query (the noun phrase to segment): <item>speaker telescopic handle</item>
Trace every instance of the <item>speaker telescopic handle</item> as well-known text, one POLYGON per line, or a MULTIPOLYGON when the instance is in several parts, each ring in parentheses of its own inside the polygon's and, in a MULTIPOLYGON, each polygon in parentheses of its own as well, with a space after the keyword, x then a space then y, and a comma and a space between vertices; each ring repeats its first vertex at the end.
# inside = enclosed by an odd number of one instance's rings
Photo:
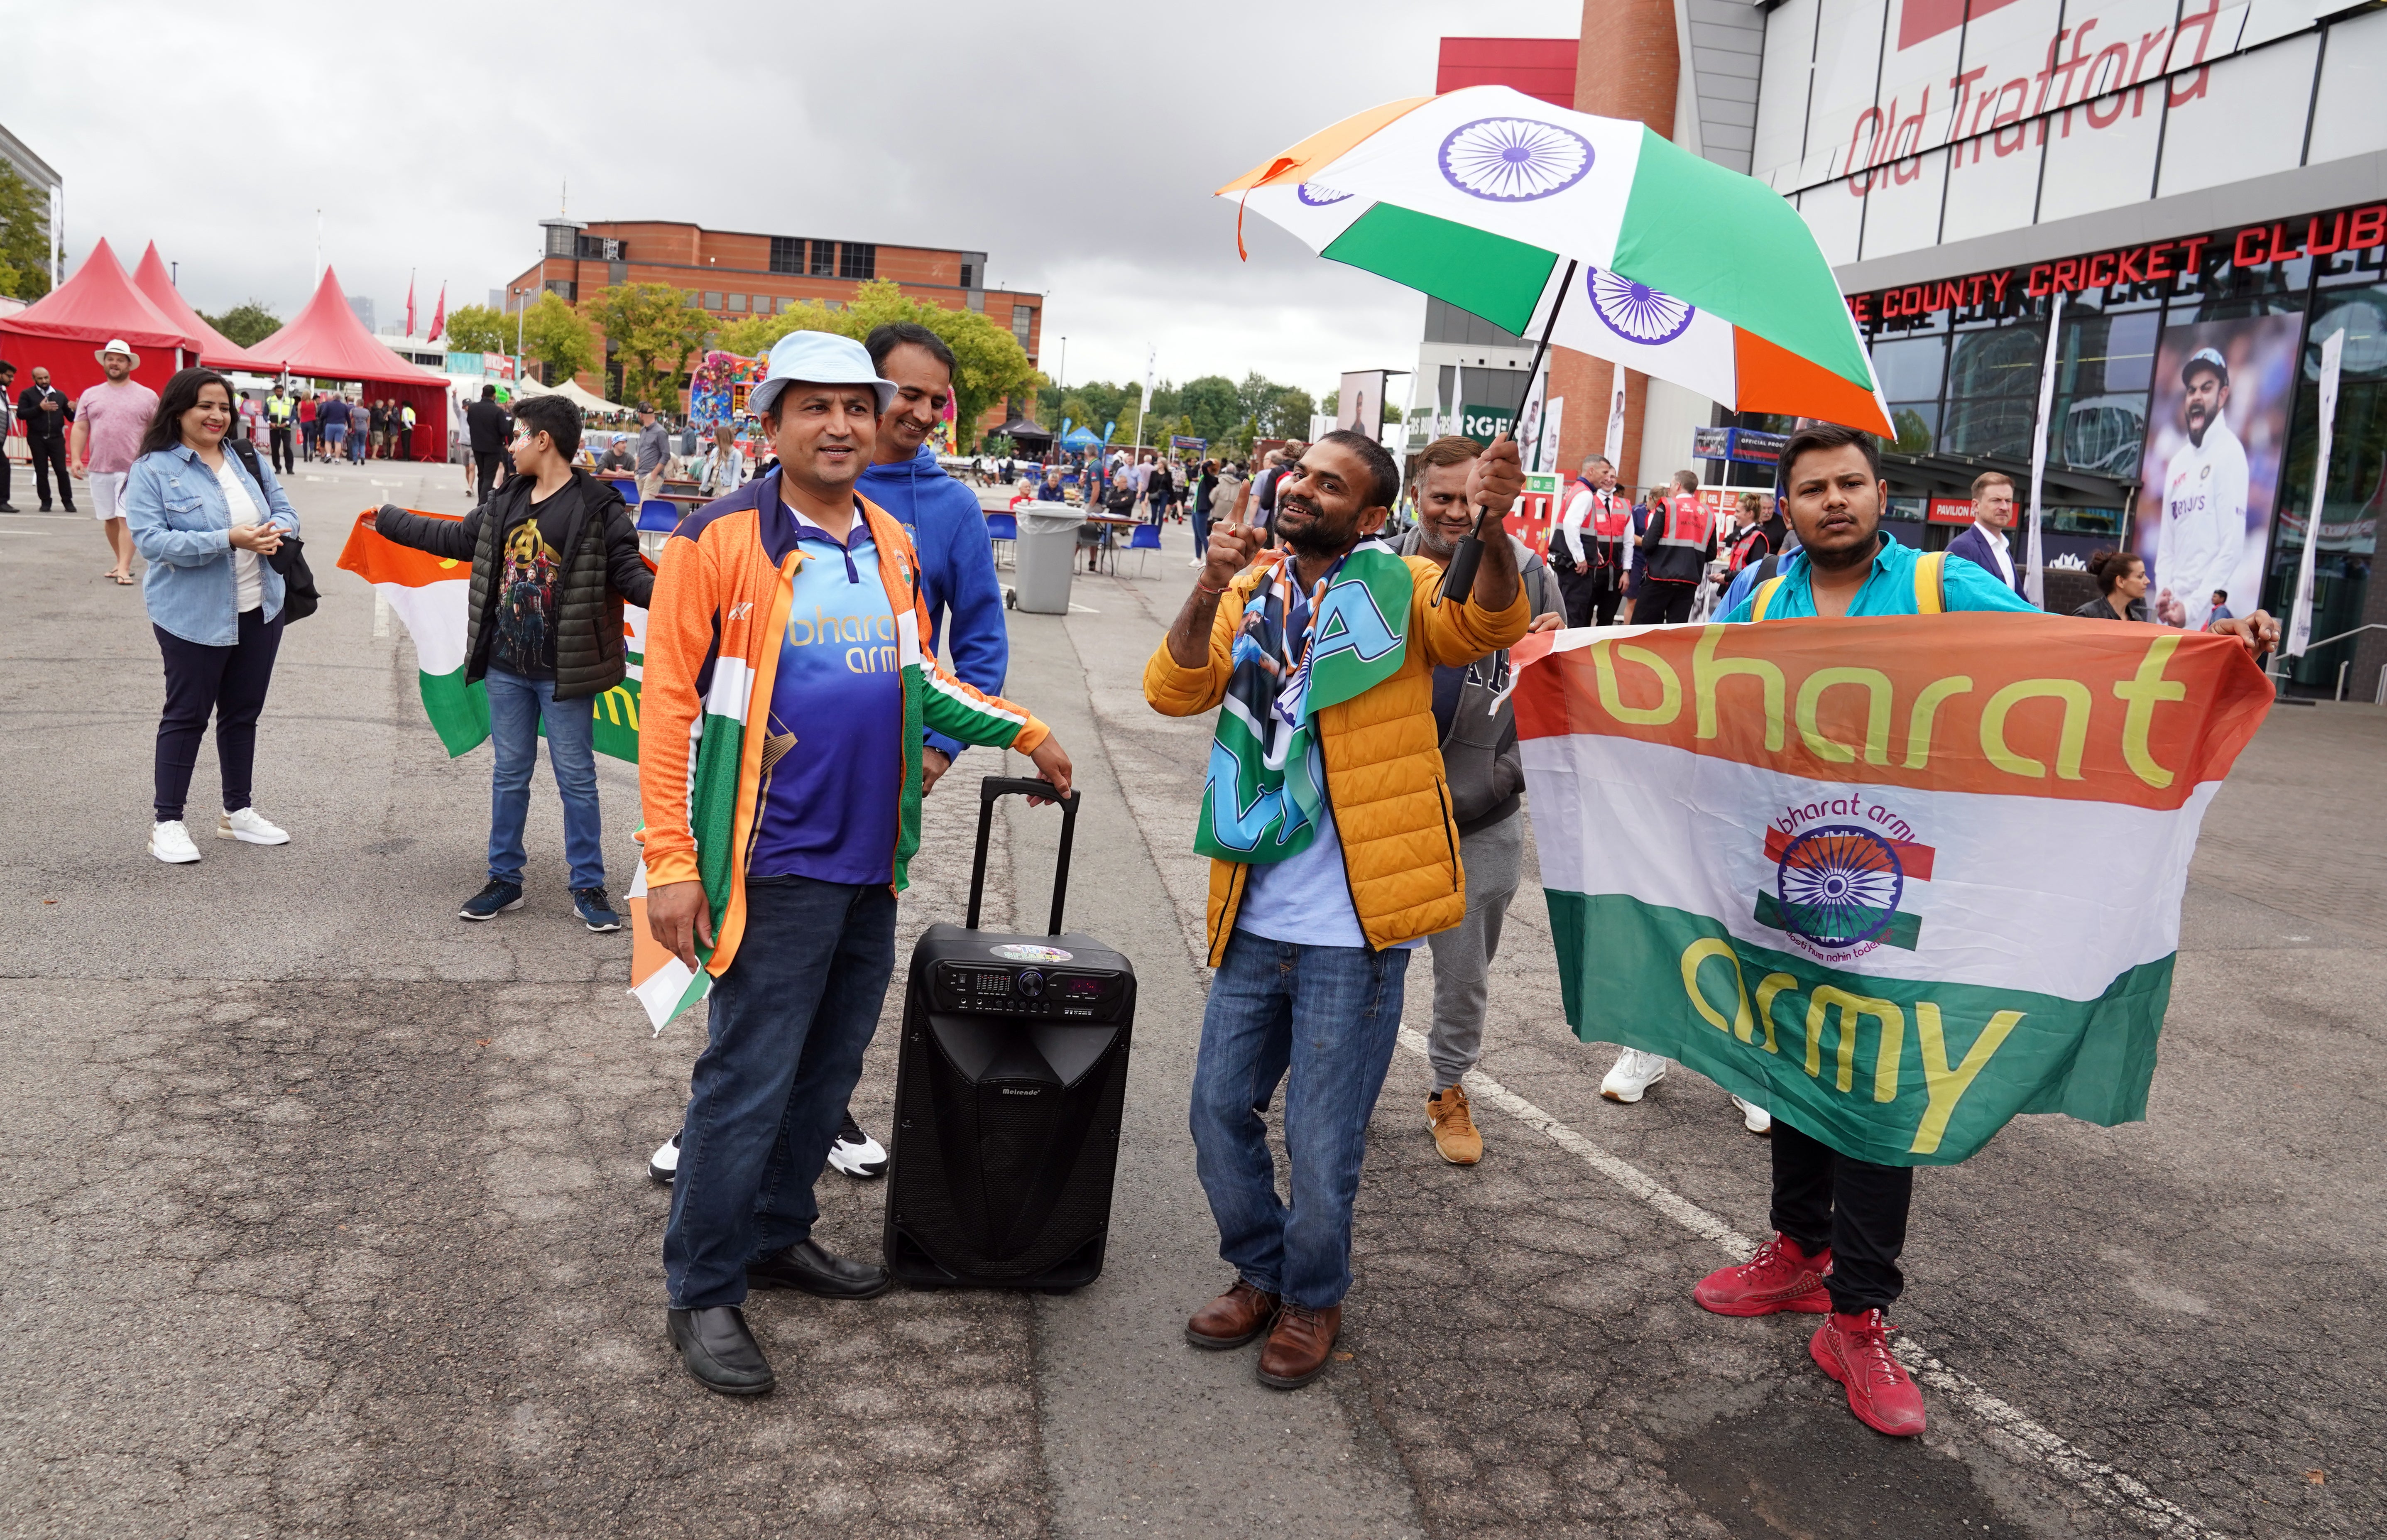
POLYGON ((1041 797, 1061 804, 1064 821, 1057 854, 1050 922, 1050 934, 1062 934, 1067 886, 1080 794, 1073 789, 1066 798, 1058 797, 1053 783, 1036 778, 988 776, 981 779, 979 815, 966 928, 974 930, 979 928, 993 808, 998 800, 1010 795, 1041 797))

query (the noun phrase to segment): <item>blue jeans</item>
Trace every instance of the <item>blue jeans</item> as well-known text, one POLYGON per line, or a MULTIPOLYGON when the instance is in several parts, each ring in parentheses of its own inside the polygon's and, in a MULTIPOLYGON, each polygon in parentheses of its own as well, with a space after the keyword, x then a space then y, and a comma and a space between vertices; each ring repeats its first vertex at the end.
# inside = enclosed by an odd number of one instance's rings
POLYGON ((552 679, 531 679, 492 668, 486 676, 495 760, 488 859, 489 878, 520 885, 525 865, 524 836, 541 722, 545 721, 550 767, 563 803, 566 852, 573 890, 603 886, 602 830, 593 751, 593 697, 557 702, 552 679))
POLYGON ((813 1193, 878 1021, 894 963, 895 900, 888 884, 849 885, 796 876, 749 879, 745 930, 734 962, 715 982, 709 999, 709 1044, 694 1067, 663 1248, 670 1302, 684 1309, 739 1305, 747 1297, 746 1265, 808 1238, 819 1212, 813 1193))
POLYGON ((1232 933, 1208 997, 1194 1081, 1190 1119, 1200 1178, 1220 1233, 1220 1255, 1252 1285, 1310 1309, 1338 1305, 1350 1286, 1350 1233, 1367 1129, 1397 1039, 1409 951, 1284 944, 1239 930, 1232 933), (1284 1122, 1291 1173, 1291 1205, 1280 1200, 1260 1108, 1269 1104, 1280 1076, 1286 1076, 1284 1122))

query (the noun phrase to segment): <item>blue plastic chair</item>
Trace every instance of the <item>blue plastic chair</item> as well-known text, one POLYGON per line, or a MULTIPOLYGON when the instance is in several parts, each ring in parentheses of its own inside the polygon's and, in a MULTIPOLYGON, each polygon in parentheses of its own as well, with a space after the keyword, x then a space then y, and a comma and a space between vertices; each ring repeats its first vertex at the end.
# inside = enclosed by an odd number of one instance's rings
POLYGON ((997 566, 1004 564, 1008 549, 1017 537, 1017 517, 1007 513, 991 514, 985 519, 997 566))
POLYGON ((634 477, 611 476, 606 478, 621 494, 626 506, 634 510, 640 506, 641 499, 638 484, 634 477))
POLYGON ((1141 553, 1139 564, 1139 577, 1145 575, 1150 552, 1161 549, 1161 532, 1158 524, 1146 523, 1137 525, 1131 533, 1128 549, 1141 553))

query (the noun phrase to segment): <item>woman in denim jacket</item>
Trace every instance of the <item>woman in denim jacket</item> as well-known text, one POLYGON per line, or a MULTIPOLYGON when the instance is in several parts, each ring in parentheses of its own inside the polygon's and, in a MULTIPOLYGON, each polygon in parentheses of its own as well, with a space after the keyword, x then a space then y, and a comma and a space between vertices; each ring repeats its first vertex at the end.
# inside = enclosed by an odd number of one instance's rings
POLYGON ((267 559, 299 527, 297 516, 270 468, 230 450, 225 437, 234 421, 234 392, 221 373, 196 368, 179 371, 166 385, 123 491, 123 511, 134 545, 147 564, 143 594, 163 657, 167 698, 157 738, 152 855, 168 864, 196 863, 201 857, 183 822, 183 804, 208 719, 215 715, 224 811, 215 831, 217 837, 272 846, 290 838, 251 806, 251 776, 257 729, 282 633, 284 582, 267 559))

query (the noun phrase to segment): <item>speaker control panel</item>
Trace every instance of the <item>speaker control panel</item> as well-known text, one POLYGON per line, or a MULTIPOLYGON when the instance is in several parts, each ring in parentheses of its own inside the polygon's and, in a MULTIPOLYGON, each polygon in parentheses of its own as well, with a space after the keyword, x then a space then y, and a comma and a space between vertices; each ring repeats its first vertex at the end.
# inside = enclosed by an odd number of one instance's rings
POLYGON ((1102 1021, 1122 1018, 1128 1012, 1130 975, 1052 966, 1017 966, 998 962, 963 962, 948 960, 938 963, 930 972, 931 1004, 940 1011, 1041 1019, 1102 1021))

